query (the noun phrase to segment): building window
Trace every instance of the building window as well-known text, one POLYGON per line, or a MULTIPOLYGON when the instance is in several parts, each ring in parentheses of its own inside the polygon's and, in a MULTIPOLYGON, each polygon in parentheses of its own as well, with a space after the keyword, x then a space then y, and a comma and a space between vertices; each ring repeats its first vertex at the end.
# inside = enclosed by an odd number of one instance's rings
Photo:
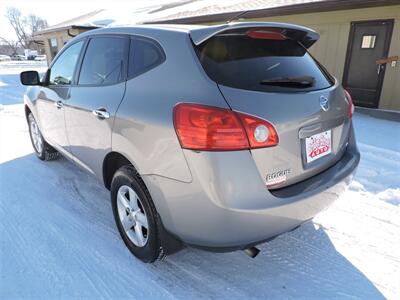
POLYGON ((57 39, 56 38, 52 38, 48 40, 48 41, 50 48, 51 60, 57 55, 58 51, 57 39))
POLYGON ((373 49, 375 47, 376 35, 365 35, 362 37, 362 41, 361 48, 364 49, 373 49))

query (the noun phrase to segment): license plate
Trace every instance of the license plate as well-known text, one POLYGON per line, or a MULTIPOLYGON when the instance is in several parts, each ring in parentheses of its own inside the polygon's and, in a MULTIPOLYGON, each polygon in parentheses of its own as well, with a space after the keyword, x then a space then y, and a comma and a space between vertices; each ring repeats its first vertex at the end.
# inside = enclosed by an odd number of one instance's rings
POLYGON ((331 153, 332 148, 331 139, 331 130, 327 130, 329 131, 322 132, 314 135, 305 139, 306 148, 306 157, 307 163, 309 163, 327 155, 331 153))

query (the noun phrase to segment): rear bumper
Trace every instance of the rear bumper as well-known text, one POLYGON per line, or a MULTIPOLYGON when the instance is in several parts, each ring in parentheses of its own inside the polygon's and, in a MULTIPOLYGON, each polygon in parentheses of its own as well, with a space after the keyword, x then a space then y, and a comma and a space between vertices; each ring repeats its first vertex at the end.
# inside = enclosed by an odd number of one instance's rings
POLYGON ((204 152, 184 151, 193 177, 192 183, 186 183, 158 176, 144 176, 145 181, 154 200, 157 209, 167 230, 188 244, 223 251, 243 248, 269 239, 288 231, 313 218, 316 214, 325 209, 345 191, 350 183, 360 159, 360 155, 356 146, 353 131, 351 135, 347 149, 340 161, 325 171, 304 181, 282 189, 273 191, 267 190, 259 174, 249 151, 222 152, 204 152))

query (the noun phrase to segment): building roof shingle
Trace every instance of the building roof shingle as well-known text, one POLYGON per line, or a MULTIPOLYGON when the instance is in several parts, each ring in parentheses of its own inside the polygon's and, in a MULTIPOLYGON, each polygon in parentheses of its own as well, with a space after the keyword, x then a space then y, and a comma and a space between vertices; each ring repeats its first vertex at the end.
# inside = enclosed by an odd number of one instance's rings
POLYGON ((225 22, 242 16, 247 19, 289 14, 335 10, 343 10, 348 9, 398 4, 399 0, 222 0, 218 1, 212 0, 178 0, 165 5, 155 5, 142 8, 131 11, 125 8, 123 9, 108 10, 100 9, 64 22, 49 27, 35 34, 39 35, 43 33, 71 28, 92 28, 133 24, 165 23, 188 24, 221 22, 225 22))

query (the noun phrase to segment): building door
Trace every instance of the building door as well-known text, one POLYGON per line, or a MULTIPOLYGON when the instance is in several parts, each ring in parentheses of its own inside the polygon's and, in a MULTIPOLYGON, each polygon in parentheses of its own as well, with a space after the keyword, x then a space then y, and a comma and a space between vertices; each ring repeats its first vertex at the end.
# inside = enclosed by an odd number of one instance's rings
POLYGON ((380 95, 386 67, 386 64, 377 64, 377 60, 387 57, 389 49, 393 26, 393 20, 377 20, 375 21, 368 21, 352 22, 351 27, 348 46, 344 73, 343 78, 343 85, 350 93, 356 105, 374 108, 378 107, 380 95))

